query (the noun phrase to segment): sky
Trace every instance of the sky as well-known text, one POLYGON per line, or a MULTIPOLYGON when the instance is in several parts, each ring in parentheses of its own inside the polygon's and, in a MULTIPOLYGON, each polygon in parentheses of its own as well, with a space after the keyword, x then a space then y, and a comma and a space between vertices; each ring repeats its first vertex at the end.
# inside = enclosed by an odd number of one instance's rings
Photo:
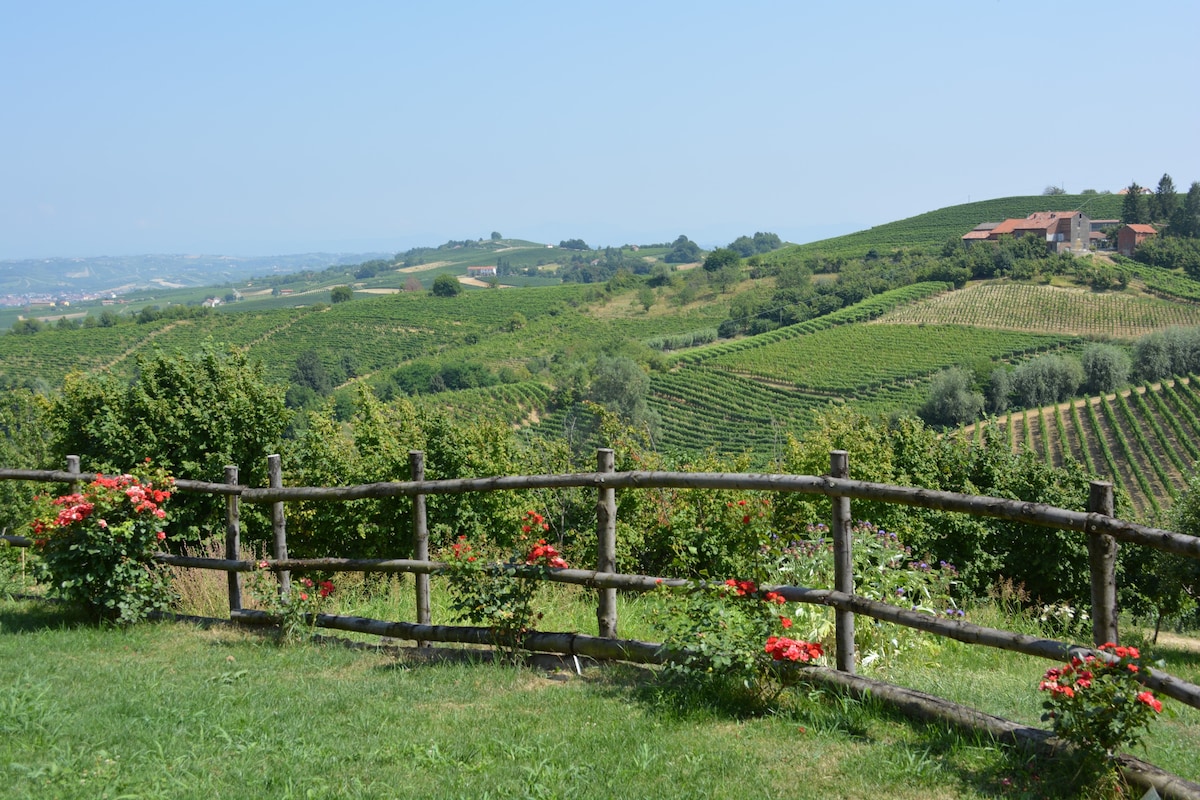
POLYGON ((667 242, 683 233, 707 248, 764 230, 794 242, 813 241, 973 200, 1040 193, 1048 186, 1116 191, 1134 181, 1153 187, 1166 172, 1181 191, 1200 178, 1200 3, 1190 0, 1139 3, 979 0, 936 2, 654 2, 302 2, 121 2, 0 0, 0 259, 168 253, 271 255, 311 252, 391 252, 492 234, 552 243, 577 237, 594 246, 667 242))

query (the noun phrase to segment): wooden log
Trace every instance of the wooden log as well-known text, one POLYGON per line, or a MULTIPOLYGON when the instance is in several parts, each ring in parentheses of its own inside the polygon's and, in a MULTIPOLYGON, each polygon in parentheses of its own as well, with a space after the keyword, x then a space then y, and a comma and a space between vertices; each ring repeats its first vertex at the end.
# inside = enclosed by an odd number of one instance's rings
POLYGON ((81 470, 81 458, 77 455, 66 455, 66 472, 77 476, 68 482, 67 493, 74 494, 80 492, 81 480, 80 474, 81 470))
MULTIPOLYGON (((545 652, 651 664, 663 663, 669 653, 661 644, 636 640, 613 639, 573 633, 534 631, 523 637, 522 648, 533 652, 545 652)), ((414 641, 430 641, 495 646, 500 643, 490 628, 478 627, 431 625, 385 621, 358 617, 318 614, 315 621, 318 627, 414 641)), ((235 621, 256 624, 271 624, 275 622, 272 616, 260 611, 243 610, 232 616, 235 621)))
MULTIPOLYGON (((613 489, 603 487, 598 490, 597 509, 597 559, 596 572, 601 573, 616 573, 616 508, 615 493, 613 489)), ((617 638, 617 626, 616 588, 603 588, 598 591, 597 617, 599 636, 607 638, 617 638)), ((597 450, 597 470, 603 474, 611 474, 614 470, 615 454, 612 449, 602 448, 597 450)))
MULTIPOLYGON (((985 732, 1002 742, 1031 747, 1050 754, 1067 746, 1044 730, 1023 725, 924 693, 840 671, 819 667, 796 667, 794 672, 809 681, 831 685, 860 698, 875 697, 915 719, 940 721, 961 729, 985 732)), ((593 657, 635 663, 662 664, 678 658, 681 654, 667 650, 659 643, 604 638, 570 633, 534 632, 527 635, 522 646, 529 651, 593 657)), ((489 628, 421 625, 356 617, 319 614, 315 619, 317 627, 408 640, 431 641, 494 646, 497 638, 489 628)), ((1128 781, 1144 788, 1154 787, 1165 799, 1200 800, 1200 786, 1128 755, 1118 757, 1119 766, 1128 781)), ((275 620, 265 612, 241 610, 232 614, 234 621, 252 624, 271 624, 275 620)))
POLYGON ((286 500, 322 500, 345 501, 365 498, 409 495, 417 493, 439 494, 481 491, 579 487, 726 489, 740 489, 847 497, 990 517, 1039 526, 1112 535, 1117 539, 1200 560, 1200 538, 1128 522, 1100 515, 1057 508, 1038 503, 826 477, 752 473, 686 473, 641 471, 613 473, 584 473, 568 475, 508 476, 429 481, 422 484, 391 482, 332 488, 304 487, 245 489, 241 495, 246 502, 270 502, 286 500))
MULTIPOLYGON (((264 503, 305 500, 345 501, 375 497, 388 497, 418 494, 449 494, 479 491, 582 487, 643 488, 740 489, 847 497, 990 517, 1045 527, 1110 535, 1119 540, 1194 559, 1200 559, 1200 538, 1093 514, 1056 508, 1038 503, 824 477, 770 474, 627 472, 608 474, 588 473, 564 475, 508 476, 415 482, 386 482, 344 487, 236 487, 177 479, 176 487, 184 491, 196 490, 220 494, 239 493, 245 502, 264 503)), ((0 469, 0 479, 61 482, 92 479, 94 474, 51 471, 0 469)))
MULTIPOLYGON (((226 495, 226 525, 225 554, 226 560, 235 561, 240 560, 240 501, 236 494, 226 495)), ((227 585, 230 612, 242 608, 242 578, 238 571, 228 571, 227 576, 227 585)), ((224 470, 226 485, 237 485, 239 473, 237 465, 227 465, 224 470)))
MULTIPOLYGON (((1089 561, 1092 614, 1093 641, 1096 646, 1109 642, 1118 642, 1118 617, 1116 575, 1117 542, 1111 535, 1095 532, 1088 532, 1087 537, 1089 561)), ((1112 517, 1114 509, 1113 486, 1110 482, 1092 481, 1089 487, 1089 513, 1112 517)))
MULTIPOLYGON (((894 707, 907 717, 921 720, 941 722, 965 731, 983 731, 1000 742, 1026 748, 1049 755, 1071 746, 1057 739, 1048 731, 1021 724, 918 691, 821 667, 801 667, 796 672, 808 681, 830 685, 861 699, 877 698, 894 707)), ((1154 788, 1162 797, 1183 800, 1200 800, 1200 784, 1193 783, 1130 755, 1119 755, 1117 759, 1118 768, 1128 782, 1143 789, 1154 788)))
MULTIPOLYGON (((790 601, 838 607, 863 615, 971 644, 991 647, 1057 661, 1066 661, 1073 655, 1085 655, 1093 651, 1081 645, 990 628, 959 620, 952 620, 834 591, 792 586, 770 586, 762 589, 776 592, 790 601)), ((303 571, 341 571, 438 573, 446 567, 442 562, 422 562, 400 559, 324 559, 292 559, 285 562, 268 561, 268 569, 303 571)), ((705 585, 687 580, 573 569, 546 570, 548 580, 593 588, 609 588, 636 591, 651 591, 663 586, 678 588, 705 585)), ((1144 668, 1136 678, 1145 685, 1194 708, 1200 708, 1200 687, 1151 668, 1144 668)), ((256 569, 255 562, 177 556, 159 553, 155 558, 158 562, 182 566, 243 571, 256 569)), ((535 577, 539 574, 538 568, 512 564, 514 574, 535 577)))
MULTIPOLYGON (((839 592, 788 586, 775 586, 766 589, 776 592, 791 601, 816 603, 851 609, 857 613, 970 644, 990 647, 1063 662, 1075 655, 1082 657, 1094 652, 1089 648, 1074 644, 980 626, 963 621, 938 618, 933 615, 900 608, 861 597, 845 595, 839 592)), ((1194 708, 1200 708, 1200 687, 1151 668, 1144 668, 1134 676, 1141 683, 1194 708)), ((1094 653, 1100 657, 1112 659, 1104 653, 1094 653)))
MULTIPOLYGON (((415 560, 429 561, 429 541, 426 496, 422 494, 412 495, 412 535, 415 560)), ((427 625, 431 623, 430 581, 428 573, 415 574, 415 596, 417 623, 427 625)), ((409 453, 410 476, 413 482, 423 482, 425 477, 424 452, 412 449, 409 453)))
MULTIPOLYGON (((834 589, 847 595, 854 595, 854 573, 851 513, 849 497, 834 497, 832 501, 831 533, 833 538, 834 572, 834 589)), ((856 672, 855 624, 853 611, 839 608, 835 612, 835 649, 837 670, 850 673, 856 672)), ((831 452, 830 476, 845 480, 849 475, 848 454, 843 449, 831 452)))
MULTIPOLYGON (((271 503, 271 511, 273 538, 273 554, 276 561, 286 561, 288 558, 286 536, 286 520, 284 503, 280 501, 271 503)), ((271 487, 277 488, 282 486, 282 468, 280 455, 273 454, 268 456, 268 482, 271 487)), ((285 568, 277 571, 279 586, 279 594, 282 599, 286 599, 290 593, 290 571, 285 568)))

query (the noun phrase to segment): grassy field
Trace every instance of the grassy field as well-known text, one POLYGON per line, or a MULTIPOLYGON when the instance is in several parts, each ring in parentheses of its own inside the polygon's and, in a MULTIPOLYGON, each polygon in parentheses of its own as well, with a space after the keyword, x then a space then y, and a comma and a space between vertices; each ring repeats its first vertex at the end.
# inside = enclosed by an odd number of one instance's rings
MULTIPOLYGON (((771 714, 749 716, 715 702, 673 692, 649 671, 631 667, 590 668, 583 675, 458 662, 426 662, 409 650, 355 649, 327 644, 280 647, 258 634, 224 626, 203 628, 184 623, 147 624, 130 629, 96 629, 37 602, 0 602, 0 659, 7 677, 0 693, 0 784, 9 798, 418 797, 593 797, 736 798, 750 791, 761 797, 924 798, 1073 795, 1061 764, 1027 759, 987 740, 908 720, 876 703, 851 700, 814 686, 789 689, 771 714)), ((912 651, 885 679, 938 693, 1033 725, 1040 713, 1035 683, 1048 664, 950 643, 912 651)), ((1193 780, 1199 779, 1200 714, 1186 708, 1157 723, 1143 757, 1193 780)), ((1181 648, 1158 648, 1176 675, 1198 679, 1200 654, 1181 648)))

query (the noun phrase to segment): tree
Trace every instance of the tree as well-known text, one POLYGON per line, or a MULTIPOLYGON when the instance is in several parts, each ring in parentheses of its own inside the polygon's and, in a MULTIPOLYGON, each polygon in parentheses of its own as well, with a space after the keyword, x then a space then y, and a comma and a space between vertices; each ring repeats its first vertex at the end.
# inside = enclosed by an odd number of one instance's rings
POLYGON ((601 356, 592 371, 591 383, 586 398, 616 413, 624 422, 634 427, 656 429, 658 425, 658 415, 649 408, 646 400, 650 386, 649 377, 638 363, 625 356, 601 356))
POLYGON ((498 241, 502 239, 501 233, 497 231, 492 231, 490 235, 491 241, 498 241))
POLYGON ((1121 221, 1126 224, 1144 224, 1149 222, 1146 204, 1142 196, 1143 188, 1135 182, 1130 183, 1122 202, 1121 221))
POLYGON ((560 241, 559 246, 560 248, 572 250, 586 251, 591 249, 583 239, 570 239, 561 241, 560 241))
POLYGON ((735 267, 740 263, 740 258, 737 252, 729 248, 716 248, 708 254, 703 263, 703 269, 709 273, 716 273, 721 271, 728 267, 735 267))
POLYGON ((1115 391, 1123 387, 1128 383, 1131 366, 1131 360, 1124 350, 1113 345, 1103 344, 1092 344, 1085 349, 1080 359, 1084 374, 1083 390, 1089 394, 1097 394, 1115 391))
POLYGON ((447 273, 443 273, 436 278, 433 283, 431 288, 431 292, 434 296, 443 297, 453 297, 459 295, 463 290, 462 286, 455 277, 447 273))
POLYGON ((1020 407, 1028 408, 1039 407, 1070 398, 1075 394, 1083 380, 1083 371, 1079 361, 1073 358, 1052 354, 1038 357, 1024 363, 1015 368, 1012 375, 1013 392, 1017 399, 1020 407))
POLYGON ((331 303, 336 304, 352 300, 353 296, 353 292, 350 286, 338 286, 331 289, 331 303))
MULTIPOLYGON (((60 462, 68 453, 81 456, 84 470, 120 474, 147 459, 177 477, 221 483, 226 465, 239 465, 242 484, 266 485, 266 455, 277 452, 290 415, 284 404, 284 386, 267 384, 261 363, 253 363, 238 349, 219 350, 208 344, 195 354, 157 352, 137 359, 137 376, 132 383, 112 375, 74 373, 66 377, 61 392, 53 399, 48 418, 53 437, 52 452, 60 462)), ((225 505, 223 499, 200 495, 180 495, 171 501, 181 527, 192 541, 224 530, 225 505)))
POLYGON ((403 287, 403 291, 408 292, 415 292, 423 290, 419 279, 413 275, 409 275, 406 279, 403 287))
POLYGON ((1174 236, 1183 237, 1200 237, 1200 182, 1193 182, 1185 196, 1182 204, 1177 205, 1170 222, 1169 232, 1174 236))
POLYGON ((1042 192, 1042 196, 1054 196, 1065 195, 1066 191, 1062 187, 1055 185, 1047 185, 1042 192))
POLYGON ((918 412, 922 419, 931 425, 944 426, 956 426, 976 421, 982 413, 985 403, 982 393, 973 390, 971 377, 965 370, 955 367, 943 371, 934 376, 928 398, 918 412))
POLYGON ((684 235, 680 235, 674 242, 670 251, 665 255, 663 260, 668 263, 692 263, 700 260, 701 256, 701 251, 698 245, 691 241, 684 235))
POLYGON ((14 322, 11 329, 14 334, 21 335, 31 335, 40 332, 43 328, 43 323, 38 318, 23 318, 14 322))
POLYGON ((1158 184, 1154 194, 1150 199, 1149 208, 1149 214, 1151 221, 1162 222, 1169 222, 1173 217, 1179 205, 1179 201, 1173 181, 1169 175, 1164 173, 1158 184))

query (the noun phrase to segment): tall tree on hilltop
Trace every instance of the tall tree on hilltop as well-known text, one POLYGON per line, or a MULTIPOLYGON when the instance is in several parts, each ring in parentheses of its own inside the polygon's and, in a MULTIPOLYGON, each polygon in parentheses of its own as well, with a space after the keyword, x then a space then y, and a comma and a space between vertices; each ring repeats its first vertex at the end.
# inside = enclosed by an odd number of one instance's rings
POLYGON ((1149 222, 1146 204, 1142 197, 1142 187, 1135 181, 1128 186, 1122 203, 1121 222, 1127 224, 1144 224, 1149 222))
POLYGON ((1200 182, 1193 182, 1184 198, 1182 204, 1178 205, 1173 214, 1170 223, 1169 232, 1173 235, 1183 237, 1200 237, 1200 182))
POLYGON ((1164 173, 1158 184, 1154 194, 1150 199, 1149 208, 1151 221, 1170 222, 1179 204, 1174 184, 1169 174, 1164 173))

